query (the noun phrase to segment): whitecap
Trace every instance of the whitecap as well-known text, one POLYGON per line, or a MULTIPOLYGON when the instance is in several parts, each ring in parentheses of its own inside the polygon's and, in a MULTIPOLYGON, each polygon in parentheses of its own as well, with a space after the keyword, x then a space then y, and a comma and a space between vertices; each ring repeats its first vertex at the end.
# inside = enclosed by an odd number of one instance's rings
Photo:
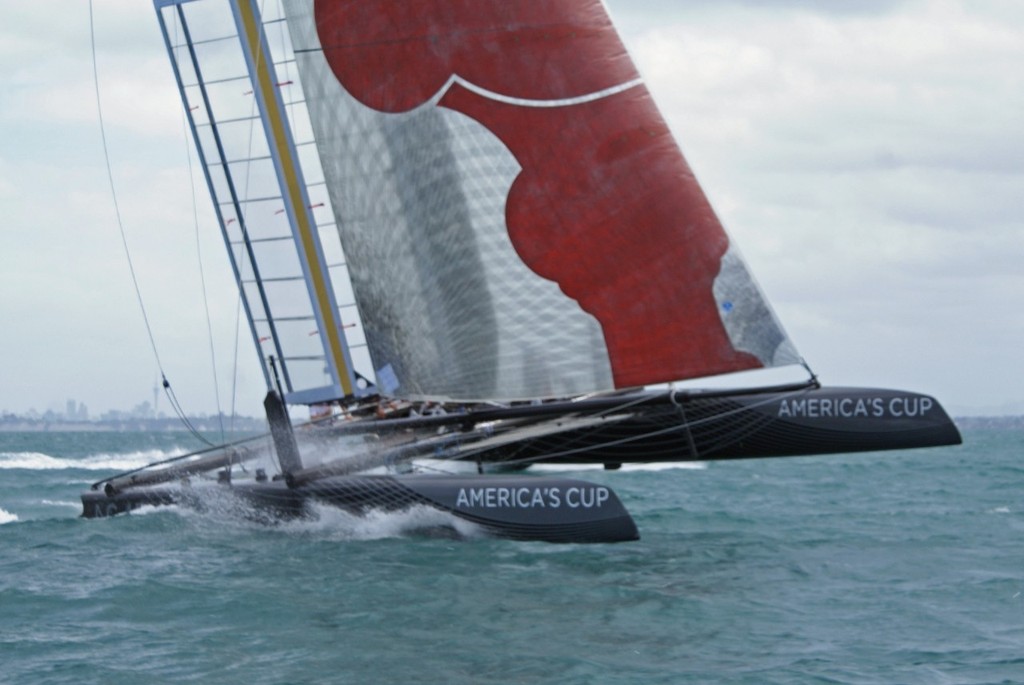
MULTIPOLYGON (((413 470, 425 473, 444 474, 478 474, 478 466, 476 462, 465 460, 416 459, 411 462, 413 470)), ((627 472, 656 472, 674 470, 706 470, 708 466, 707 462, 693 461, 665 462, 629 463, 623 464, 618 471, 627 472)), ((604 465, 599 463, 589 464, 534 463, 526 466, 527 473, 570 474, 578 472, 597 471, 605 471, 604 465)), ((490 474, 509 473, 508 466, 499 462, 484 464, 484 472, 490 474)), ((375 475, 392 473, 387 466, 366 473, 375 475)))
POLYGON ((706 470, 709 465, 705 462, 700 462, 690 461, 688 462, 656 462, 640 464, 625 464, 621 467, 623 471, 637 471, 654 472, 672 470, 706 470))
POLYGON ((0 525, 13 522, 17 522, 19 519, 18 515, 9 512, 2 508, 0 508, 0 525))
POLYGON ((118 454, 99 454, 77 459, 54 457, 46 454, 34 452, 0 453, 0 469, 45 470, 65 470, 69 469, 97 471, 124 471, 140 468, 153 462, 166 459, 179 453, 160 450, 147 450, 118 454))
POLYGON ((41 504, 49 506, 62 507, 68 507, 77 509, 81 506, 80 502, 58 500, 54 500, 42 499, 41 504))
MULTIPOLYGON (((656 472, 674 470, 705 470, 709 467, 706 462, 687 461, 685 462, 666 462, 632 463, 623 464, 619 470, 623 472, 656 472)), ((535 472, 564 473, 582 471, 604 470, 604 466, 600 464, 540 464, 531 466, 530 470, 535 472)))
POLYGON ((68 468, 65 464, 67 460, 59 459, 41 453, 25 452, 18 453, 0 453, 0 469, 50 470, 68 468))

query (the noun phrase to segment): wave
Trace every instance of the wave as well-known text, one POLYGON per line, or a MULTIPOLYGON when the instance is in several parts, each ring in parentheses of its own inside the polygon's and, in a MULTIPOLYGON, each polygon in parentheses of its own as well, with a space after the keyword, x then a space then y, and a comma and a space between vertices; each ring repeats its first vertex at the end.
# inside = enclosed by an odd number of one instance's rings
MULTIPOLYGON (((685 461, 687 462, 665 462, 631 463, 623 464, 619 470, 623 472, 655 472, 671 470, 707 470, 708 464, 704 462, 685 461)), ((549 472, 564 473, 578 471, 585 471, 604 470, 604 466, 600 464, 535 464, 530 467, 531 472, 549 472)))
POLYGON ((0 508, 0 525, 19 521, 18 515, 9 512, 2 508, 0 508))
POLYGON ((29 452, 0 453, 0 470, 79 470, 102 471, 124 471, 142 467, 150 463, 177 455, 178 451, 146 450, 119 454, 98 454, 76 459, 56 457, 41 453, 29 452))
POLYGON ((66 507, 78 509, 81 505, 81 502, 62 500, 54 500, 44 499, 39 502, 45 506, 66 507))
MULTIPOLYGON (((411 463, 422 472, 444 474, 459 473, 464 474, 477 473, 477 463, 469 461, 461 461, 426 459, 416 459, 411 463)), ((663 462, 629 463, 623 464, 619 470, 623 472, 655 472, 673 470, 706 470, 708 466, 707 462, 684 461, 686 462, 663 462)), ((576 472, 605 471, 604 464, 580 464, 534 463, 527 466, 527 473, 571 474, 576 472)), ((502 463, 484 465, 485 473, 502 473, 502 463)), ((385 467, 374 473, 389 473, 385 467)))

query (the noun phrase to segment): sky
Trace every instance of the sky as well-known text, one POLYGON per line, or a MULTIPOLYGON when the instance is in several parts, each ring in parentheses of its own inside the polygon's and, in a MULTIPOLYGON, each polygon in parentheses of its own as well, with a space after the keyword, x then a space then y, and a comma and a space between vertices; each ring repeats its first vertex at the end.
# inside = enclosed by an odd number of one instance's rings
MULTIPOLYGON (((1024 413, 1024 3, 1012 0, 605 0, 621 33, 705 191, 800 352, 825 384, 888 387, 934 394, 956 415, 1024 413)), ((0 412, 62 410, 69 399, 85 403, 93 415, 151 400, 162 368, 186 412, 260 414, 264 383, 247 333, 236 345, 237 300, 226 257, 203 187, 192 188, 184 118, 152 7, 148 0, 94 0, 97 64, 107 140, 122 223, 155 344, 150 341, 135 293, 111 194, 96 107, 88 3, 77 0, 0 4, 0 412)))

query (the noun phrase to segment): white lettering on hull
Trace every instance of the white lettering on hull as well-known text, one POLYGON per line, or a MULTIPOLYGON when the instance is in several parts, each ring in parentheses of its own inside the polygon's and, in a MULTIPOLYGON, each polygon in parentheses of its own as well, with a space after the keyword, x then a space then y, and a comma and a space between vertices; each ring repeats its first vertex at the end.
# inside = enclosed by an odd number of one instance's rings
POLYGON ((556 509, 564 506, 573 509, 600 509, 610 500, 610 489, 599 486, 572 486, 563 491, 558 487, 497 487, 459 488, 456 500, 456 508, 463 509, 483 508, 488 509, 531 509, 535 508, 556 509))
POLYGON ((855 397, 783 399, 779 403, 777 416, 781 418, 837 418, 842 419, 865 418, 913 418, 926 416, 935 406, 935 402, 929 397, 921 396, 899 396, 890 398, 870 397, 855 397))

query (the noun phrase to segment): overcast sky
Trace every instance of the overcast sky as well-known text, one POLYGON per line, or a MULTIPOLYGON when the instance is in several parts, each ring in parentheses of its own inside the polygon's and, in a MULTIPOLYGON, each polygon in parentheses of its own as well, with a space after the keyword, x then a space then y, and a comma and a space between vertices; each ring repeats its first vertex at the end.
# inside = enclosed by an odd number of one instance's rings
MULTIPOLYGON (((621 31, 698 177, 801 353, 828 385, 871 385, 931 392, 956 413, 1024 413, 1024 2, 1011 0, 607 0, 621 31)), ((109 190, 93 91, 88 5, 81 0, 0 4, 0 411, 62 409, 67 398, 86 403, 93 415, 151 400, 158 370, 134 293, 109 190)), ((197 243, 183 116, 149 0, 94 0, 101 90, 117 191, 128 239, 163 368, 187 412, 216 412, 217 404, 197 256, 201 252, 210 300, 221 409, 231 408, 236 300, 226 260, 202 187, 197 190, 201 234, 197 243)), ((258 415, 264 388, 248 335, 238 345, 237 410, 258 415)))

